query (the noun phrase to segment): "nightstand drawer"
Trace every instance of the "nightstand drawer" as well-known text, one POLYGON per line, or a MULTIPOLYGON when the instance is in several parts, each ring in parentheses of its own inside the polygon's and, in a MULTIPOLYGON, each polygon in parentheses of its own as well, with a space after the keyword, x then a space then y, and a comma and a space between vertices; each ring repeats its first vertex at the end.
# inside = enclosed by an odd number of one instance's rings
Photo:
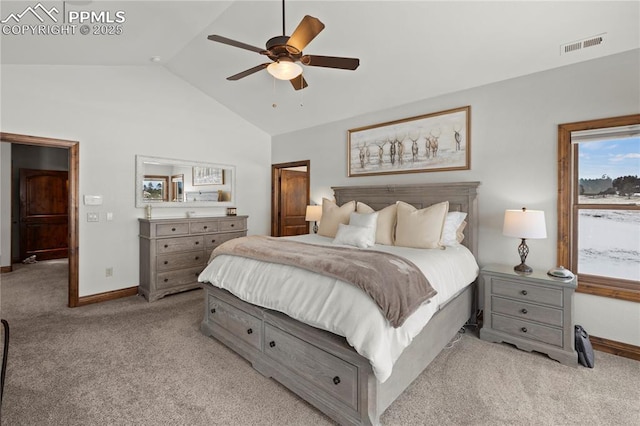
POLYGON ((494 296, 492 298, 492 312, 517 317, 529 321, 534 321, 559 327, 563 326, 563 313, 561 309, 558 309, 531 304, 515 300, 494 296))
POLYGON ((532 323, 500 315, 493 314, 491 318, 493 329, 504 332, 517 337, 535 340, 555 346, 562 347, 563 339, 563 330, 532 323))
POLYGON ((561 289, 557 289, 525 284, 515 281, 493 278, 492 281, 492 294, 543 304, 560 307, 563 307, 563 293, 561 289))
POLYGON ((174 252, 194 250, 202 249, 204 246, 204 241, 202 236, 197 236, 193 237, 185 237, 175 238, 161 239, 156 242, 156 250, 157 254, 161 254, 174 252))

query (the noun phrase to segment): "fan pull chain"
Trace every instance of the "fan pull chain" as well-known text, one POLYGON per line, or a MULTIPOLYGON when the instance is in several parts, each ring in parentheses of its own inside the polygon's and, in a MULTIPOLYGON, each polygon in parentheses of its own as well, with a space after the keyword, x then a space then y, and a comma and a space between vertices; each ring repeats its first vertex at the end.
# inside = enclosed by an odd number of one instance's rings
MULTIPOLYGON (((301 98, 300 103, 300 107, 303 107, 304 105, 304 88, 300 90, 301 94, 300 93, 301 98)), ((301 72, 300 77, 301 81, 301 85, 302 85, 304 80, 303 78, 303 74, 301 72)))
POLYGON ((272 108, 277 108, 277 103, 275 102, 276 96, 276 81, 275 77, 272 78, 273 82, 273 97, 274 101, 272 104, 272 108))

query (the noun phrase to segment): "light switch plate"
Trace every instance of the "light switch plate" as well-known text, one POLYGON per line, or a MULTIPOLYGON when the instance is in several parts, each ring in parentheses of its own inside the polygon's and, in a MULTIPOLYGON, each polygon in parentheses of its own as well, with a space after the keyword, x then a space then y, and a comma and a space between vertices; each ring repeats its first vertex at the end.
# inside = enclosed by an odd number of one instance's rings
POLYGON ((84 195, 84 204, 87 205, 102 205, 103 203, 103 197, 100 195, 84 195))

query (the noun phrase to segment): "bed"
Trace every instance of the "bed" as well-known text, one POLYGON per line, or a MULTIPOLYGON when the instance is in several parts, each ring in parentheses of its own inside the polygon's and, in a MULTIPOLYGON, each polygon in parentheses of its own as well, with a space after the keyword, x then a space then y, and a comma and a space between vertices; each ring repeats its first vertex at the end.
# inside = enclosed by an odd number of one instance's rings
MULTIPOLYGON (((201 326, 202 333, 215 338, 249 361, 257 371, 278 381, 340 424, 379 424, 379 417, 427 366, 470 318, 475 320, 476 308, 476 284, 474 279, 450 297, 422 310, 432 309, 428 323, 420 327, 408 344, 393 361, 391 369, 379 368, 371 359, 360 354, 345 337, 307 324, 282 313, 241 299, 228 290, 210 284, 206 269, 200 277, 205 291, 204 302, 204 316, 201 326)), ((338 187, 333 188, 335 199, 338 206, 353 200, 366 204, 376 211, 400 200, 420 209, 445 201, 449 202, 449 210, 467 213, 462 244, 476 258, 478 241, 477 182, 456 182, 458 183, 338 187)), ((237 272, 237 280, 251 281, 237 272)), ((252 299, 236 292, 247 300, 252 299)))

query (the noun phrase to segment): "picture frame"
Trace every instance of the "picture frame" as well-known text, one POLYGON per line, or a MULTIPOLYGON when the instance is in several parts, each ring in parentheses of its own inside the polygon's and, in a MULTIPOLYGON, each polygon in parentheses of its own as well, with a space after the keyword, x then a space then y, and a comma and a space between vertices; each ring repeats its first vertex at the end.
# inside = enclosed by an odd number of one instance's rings
POLYGON ((168 201, 168 183, 169 179, 168 176, 156 175, 144 175, 142 189, 142 197, 144 202, 161 202, 168 201))
POLYGON ((224 170, 221 168, 194 166, 192 169, 192 182, 193 186, 214 185, 224 185, 224 170))
POLYGON ((470 120, 471 106, 457 108, 358 128, 348 130, 347 153, 348 177, 369 176, 376 175, 461 170, 470 170, 470 120))

